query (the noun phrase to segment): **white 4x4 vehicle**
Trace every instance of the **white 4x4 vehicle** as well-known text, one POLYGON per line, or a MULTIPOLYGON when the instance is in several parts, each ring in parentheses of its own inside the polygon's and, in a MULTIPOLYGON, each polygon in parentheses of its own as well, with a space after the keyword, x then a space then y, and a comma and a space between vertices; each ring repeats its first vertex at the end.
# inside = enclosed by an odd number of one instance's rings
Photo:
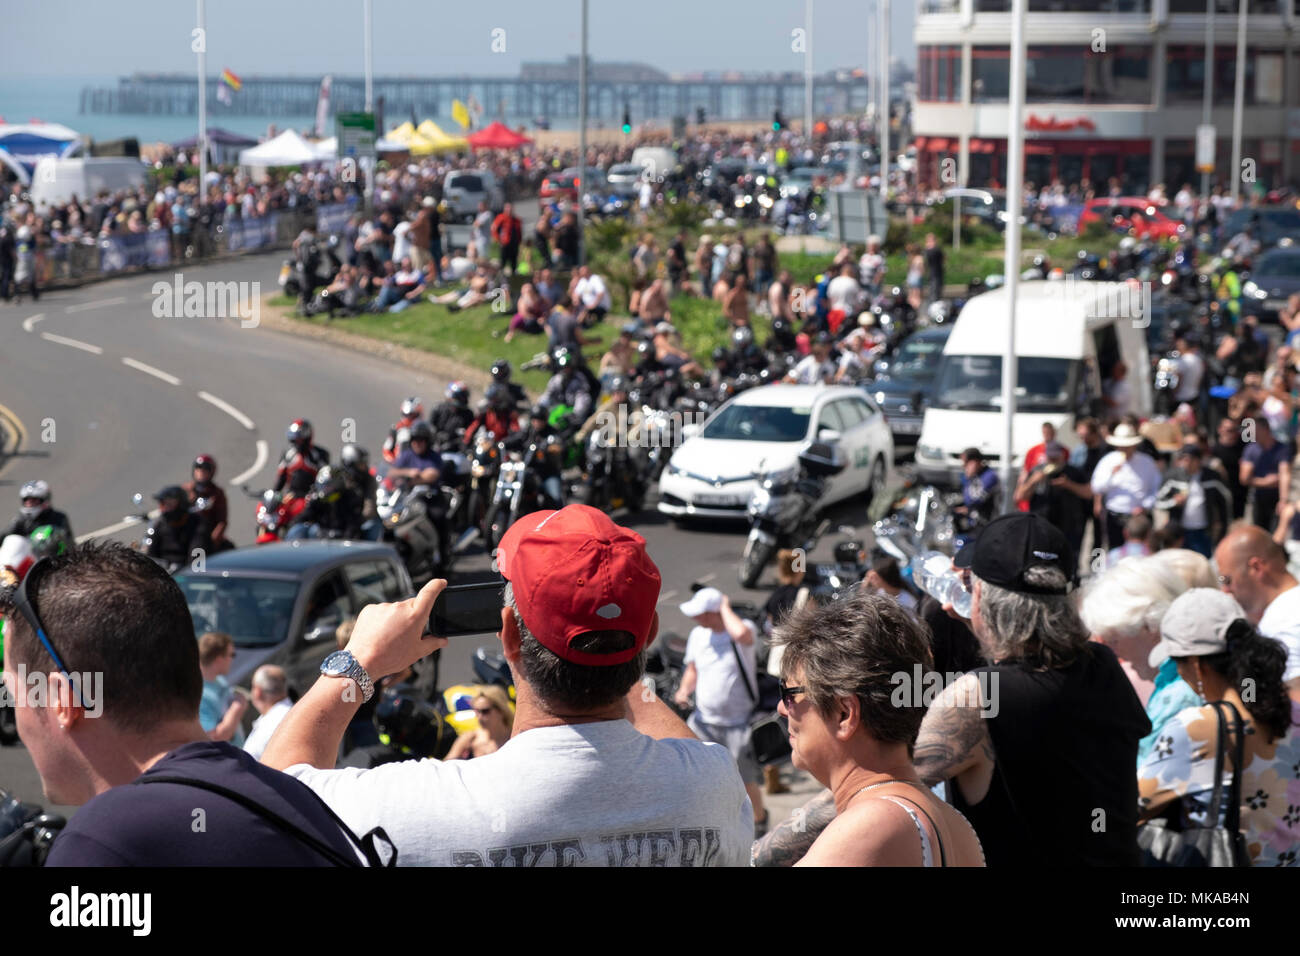
POLYGON ((492 172, 475 168, 474 170, 458 170, 448 173, 444 181, 443 198, 451 217, 472 220, 477 215, 479 202, 486 201, 493 213, 499 212, 504 204, 503 191, 492 172))

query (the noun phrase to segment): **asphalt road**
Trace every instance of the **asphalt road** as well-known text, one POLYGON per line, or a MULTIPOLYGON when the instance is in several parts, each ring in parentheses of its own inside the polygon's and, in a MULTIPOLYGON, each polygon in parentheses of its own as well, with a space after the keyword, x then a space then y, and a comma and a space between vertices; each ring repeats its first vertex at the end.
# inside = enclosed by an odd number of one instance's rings
MULTIPOLYGON (((207 452, 218 459, 217 481, 231 498, 231 538, 238 544, 252 543, 254 504, 236 489, 239 482, 260 490, 271 483, 288 423, 300 416, 312 420, 317 441, 337 457, 347 427, 354 423, 356 440, 376 454, 404 396, 418 394, 429 408, 440 399, 446 383, 370 356, 259 327, 242 327, 240 318, 161 318, 154 315, 154 283, 174 281, 172 273, 153 273, 45 295, 36 303, 0 306, 0 402, 21 424, 25 436, 19 451, 0 472, 0 516, 18 508, 18 486, 38 476, 51 484, 54 505, 68 514, 78 538, 94 535, 128 541, 141 527, 122 524, 136 492, 148 497, 162 486, 187 480, 194 455, 207 452)), ((720 587, 737 600, 766 601, 767 591, 739 589, 736 571, 744 541, 744 525, 709 525, 679 530, 651 508, 638 515, 615 514, 616 519, 643 534, 662 574, 661 630, 684 633, 690 624, 677 609, 696 581, 720 587)), ((249 292, 273 292, 282 252, 184 270, 183 281, 250 282, 249 292)), ((43 801, 39 780, 24 748, 0 748, 0 785, 27 800, 43 801)), ((443 655, 444 684, 473 679, 469 658, 477 646, 496 642, 490 638, 460 640, 443 655)), ((834 523, 865 531, 865 512, 858 503, 831 514, 834 523)), ((467 575, 488 570, 489 557, 481 553, 466 555, 456 570, 467 575)), ((813 560, 827 559, 838 534, 825 537, 813 560)))

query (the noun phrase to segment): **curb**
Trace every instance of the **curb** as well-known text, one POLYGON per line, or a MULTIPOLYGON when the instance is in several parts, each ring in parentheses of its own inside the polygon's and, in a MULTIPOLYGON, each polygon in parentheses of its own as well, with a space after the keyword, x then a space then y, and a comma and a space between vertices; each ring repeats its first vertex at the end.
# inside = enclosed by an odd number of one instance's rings
POLYGON ((448 380, 462 380, 480 389, 485 388, 492 380, 488 370, 466 365, 442 355, 373 338, 333 326, 320 326, 291 317, 294 307, 268 304, 274 294, 263 295, 260 327, 291 335, 313 339, 350 351, 364 353, 427 375, 448 380))

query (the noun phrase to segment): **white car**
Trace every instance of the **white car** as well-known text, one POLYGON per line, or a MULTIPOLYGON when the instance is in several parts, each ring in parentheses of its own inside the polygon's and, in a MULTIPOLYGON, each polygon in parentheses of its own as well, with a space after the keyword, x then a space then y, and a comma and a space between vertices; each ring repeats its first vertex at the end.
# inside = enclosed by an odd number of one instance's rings
POLYGON ((694 518, 747 518, 747 506, 759 472, 769 473, 797 467, 797 455, 812 442, 818 440, 838 445, 847 468, 830 480, 824 506, 862 493, 873 495, 883 488, 893 468, 894 450, 891 432, 881 409, 863 389, 846 386, 775 384, 746 390, 718 409, 675 450, 660 479, 658 510, 676 520, 694 518))
POLYGON ((448 173, 444 181, 443 199, 452 218, 472 220, 477 214, 479 201, 485 201, 493 213, 500 212, 504 202, 502 189, 492 172, 480 169, 456 170, 448 173))

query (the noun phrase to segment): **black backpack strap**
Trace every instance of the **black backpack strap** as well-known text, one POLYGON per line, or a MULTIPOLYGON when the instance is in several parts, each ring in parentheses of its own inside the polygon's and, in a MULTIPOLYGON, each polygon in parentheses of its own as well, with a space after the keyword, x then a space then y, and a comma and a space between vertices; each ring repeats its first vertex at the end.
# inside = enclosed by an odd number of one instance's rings
MULTIPOLYGON (((140 783, 167 783, 191 787, 215 793, 247 809, 314 850, 338 867, 357 867, 361 865, 353 858, 349 858, 322 841, 252 798, 222 785, 195 778, 146 774, 139 779, 140 783)), ((371 867, 396 866, 397 851, 381 827, 368 832, 364 838, 359 838, 315 792, 306 788, 362 854, 371 867), (375 847, 376 838, 383 840, 392 850, 392 857, 385 864, 375 847)))

